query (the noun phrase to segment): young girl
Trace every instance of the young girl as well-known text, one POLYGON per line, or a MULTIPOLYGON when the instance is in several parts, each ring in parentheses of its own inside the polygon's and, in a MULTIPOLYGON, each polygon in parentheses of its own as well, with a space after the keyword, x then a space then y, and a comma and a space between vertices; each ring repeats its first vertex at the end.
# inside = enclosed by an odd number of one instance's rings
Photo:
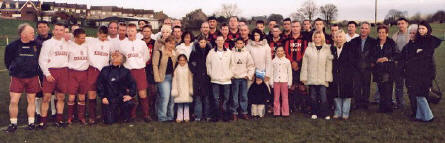
POLYGON ((280 116, 288 117, 289 115, 288 89, 292 84, 292 70, 290 60, 289 60, 285 57, 284 48, 279 46, 276 50, 278 56, 274 58, 272 62, 273 69, 272 72, 272 81, 274 89, 274 116, 280 116), (280 95, 282 101, 280 106, 280 95))
POLYGON ((258 72, 256 72, 256 74, 255 83, 250 86, 248 93, 248 98, 252 105, 251 106, 251 115, 255 118, 261 117, 260 118, 264 117, 265 113, 265 106, 266 102, 270 97, 270 93, 268 88, 264 81, 264 71, 262 74, 258 72))
POLYGON ((190 121, 189 112, 189 104, 192 103, 193 99, 192 97, 193 93, 193 89, 192 74, 188 68, 187 59, 186 55, 183 54, 179 55, 178 60, 179 66, 177 66, 174 72, 173 76, 172 85, 172 89, 171 93, 174 98, 174 101, 177 105, 177 117, 176 122, 179 123, 185 121, 185 122, 189 122, 190 121))

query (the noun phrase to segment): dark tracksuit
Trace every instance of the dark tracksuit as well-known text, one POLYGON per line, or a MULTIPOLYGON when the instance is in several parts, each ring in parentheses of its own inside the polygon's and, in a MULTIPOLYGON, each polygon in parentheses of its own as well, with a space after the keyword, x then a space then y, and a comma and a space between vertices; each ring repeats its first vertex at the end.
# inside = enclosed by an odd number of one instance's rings
POLYGON ((25 78, 30 78, 34 77, 39 75, 38 74, 39 69, 38 60, 39 52, 41 48, 40 44, 34 41, 32 41, 28 43, 24 43, 19 39, 9 44, 5 49, 4 63, 9 72, 10 77, 25 78))
POLYGON ((122 115, 124 120, 128 120, 130 118, 131 108, 135 105, 134 100, 126 101, 128 102, 123 102, 123 96, 126 95, 133 97, 135 96, 137 91, 136 84, 135 80, 131 77, 130 71, 122 66, 115 66, 111 65, 105 67, 102 69, 97 81, 97 88, 98 96, 102 99, 107 98, 110 104, 102 104, 103 108, 104 118, 104 123, 110 124, 116 121, 116 110, 120 109, 122 115))

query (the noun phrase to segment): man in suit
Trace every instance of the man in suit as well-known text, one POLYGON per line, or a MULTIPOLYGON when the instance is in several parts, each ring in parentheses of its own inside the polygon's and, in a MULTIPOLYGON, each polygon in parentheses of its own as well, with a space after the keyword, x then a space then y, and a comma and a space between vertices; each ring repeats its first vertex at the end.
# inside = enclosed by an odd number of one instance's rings
POLYGON ((370 50, 376 45, 376 40, 369 36, 371 25, 367 22, 362 22, 360 29, 360 36, 353 39, 350 42, 354 59, 356 59, 353 65, 356 71, 354 77, 354 96, 355 104, 354 109, 360 108, 367 109, 368 107, 370 93, 371 75, 371 70, 374 65, 370 54, 370 50))

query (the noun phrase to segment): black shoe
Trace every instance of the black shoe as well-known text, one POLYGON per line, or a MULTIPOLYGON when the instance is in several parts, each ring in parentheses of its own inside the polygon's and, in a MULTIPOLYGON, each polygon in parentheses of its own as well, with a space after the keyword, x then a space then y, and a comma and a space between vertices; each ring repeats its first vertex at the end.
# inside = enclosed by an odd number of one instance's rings
POLYGON ((427 121, 424 122, 433 122, 435 118, 433 118, 427 121))
POLYGON ((144 120, 147 124, 148 123, 152 121, 153 120, 149 117, 145 117, 144 120))
POLYGON ((29 130, 35 130, 36 128, 36 126, 33 122, 32 124, 28 124, 28 126, 24 129, 29 130))
POLYGON ((17 125, 15 124, 10 124, 6 130, 4 130, 5 132, 10 133, 14 133, 17 129, 17 125))
POLYGON ((38 124, 36 128, 40 130, 46 129, 47 125, 45 124, 39 124, 39 126, 38 124))
POLYGON ((35 120, 36 122, 34 123, 39 124, 41 119, 41 115, 36 114, 35 116, 35 120))
POLYGON ((64 121, 58 121, 60 122, 56 122, 56 127, 61 128, 62 128, 66 127, 66 123, 62 122, 64 121))

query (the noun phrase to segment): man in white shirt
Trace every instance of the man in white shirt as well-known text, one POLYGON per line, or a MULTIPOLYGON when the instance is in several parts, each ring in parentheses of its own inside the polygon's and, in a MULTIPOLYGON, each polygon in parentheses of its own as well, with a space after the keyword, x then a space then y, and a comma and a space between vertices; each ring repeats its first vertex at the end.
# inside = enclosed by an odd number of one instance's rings
POLYGON ((349 21, 348 24, 348 28, 347 26, 348 32, 346 35, 346 42, 348 42, 355 38, 359 36, 359 35, 355 33, 356 31, 357 23, 353 21, 349 21))
POLYGON ((88 45, 85 43, 86 35, 85 31, 82 29, 76 29, 73 33, 74 37, 74 41, 69 41, 67 45, 69 50, 68 59, 68 92, 69 96, 67 106, 68 104, 68 116, 67 123, 70 124, 72 123, 74 111, 76 95, 78 95, 77 108, 78 118, 82 124, 86 124, 85 115, 85 95, 87 92, 88 85, 87 82, 87 77, 89 64, 88 57, 88 45))
POLYGON ((67 70, 68 62, 68 52, 67 41, 64 39, 65 31, 64 32, 65 26, 59 23, 55 24, 53 32, 54 35, 52 39, 48 40, 43 43, 41 52, 39 58, 39 64, 42 71, 45 77, 43 83, 43 91, 44 95, 43 100, 41 107, 41 114, 42 118, 39 127, 41 128, 45 128, 47 123, 47 115, 51 94, 56 91, 57 104, 56 106, 57 110, 56 121, 57 119, 56 125, 59 127, 64 127, 63 116, 64 101, 65 97, 65 93, 67 93, 68 73, 68 68, 67 70))
MULTIPOLYGON (((146 90, 148 85, 146 76, 145 67, 147 62, 150 58, 149 51, 147 46, 145 42, 140 39, 136 39, 137 28, 135 24, 129 24, 127 28, 127 33, 128 39, 121 41, 120 46, 119 52, 126 56, 126 62, 122 65, 130 70, 131 74, 135 80, 137 85, 138 93, 140 102, 142 105, 144 120, 148 120, 148 106, 147 95, 146 90)), ((134 119, 136 116, 136 112, 132 112, 132 118, 134 119)), ((136 109, 136 105, 134 109, 136 109)))
POLYGON ((89 60, 88 76, 87 81, 88 79, 88 111, 89 119, 88 124, 95 124, 96 112, 96 94, 97 96, 96 82, 102 68, 109 65, 109 57, 111 50, 113 47, 112 42, 107 38, 108 32, 107 27, 101 26, 98 30, 97 34, 97 38, 93 38, 87 39, 88 49, 88 62, 89 60))

